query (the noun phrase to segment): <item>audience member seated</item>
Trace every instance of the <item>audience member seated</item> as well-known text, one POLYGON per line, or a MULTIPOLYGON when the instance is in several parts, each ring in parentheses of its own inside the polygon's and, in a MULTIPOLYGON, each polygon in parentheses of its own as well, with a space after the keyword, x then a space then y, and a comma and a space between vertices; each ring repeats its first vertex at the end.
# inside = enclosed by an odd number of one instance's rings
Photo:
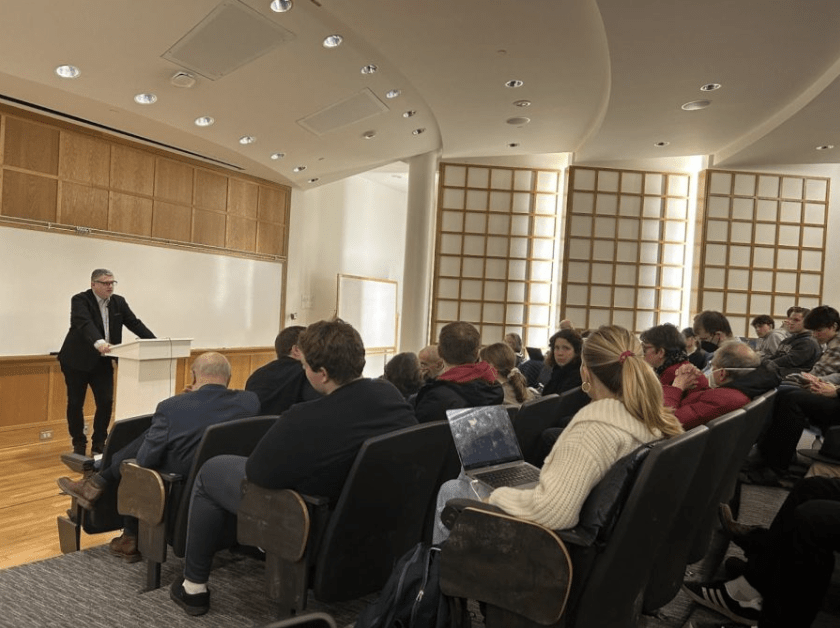
POLYGON ((406 399, 417 393, 424 382, 421 372, 419 358, 412 352, 404 352, 395 355, 386 363, 383 378, 393 384, 406 399))
POLYGON ((760 438, 758 444, 761 459, 746 471, 744 479, 752 483, 777 486, 780 478, 788 469, 803 430, 810 425, 824 431, 830 426, 840 423, 840 400, 837 395, 837 385, 840 381, 840 313, 830 306, 820 306, 810 311, 803 323, 805 328, 813 331, 813 338, 826 348, 810 372, 789 374, 779 386, 770 425, 760 438))
POLYGON ((550 377, 551 372, 551 368, 546 365, 546 355, 539 349, 532 347, 526 347, 528 358, 517 367, 526 379, 527 385, 531 388, 538 389, 541 383, 544 385, 550 377))
POLYGON ((507 405, 519 405, 535 397, 534 392, 527 387, 526 379, 515 366, 515 354, 507 343, 495 343, 480 350, 480 359, 494 367, 497 374, 496 381, 501 384, 504 390, 504 398, 503 402, 507 405))
POLYGON ((775 330, 775 321, 770 315, 759 315, 752 320, 751 325, 754 329, 758 339, 753 349, 763 358, 770 358, 778 349, 781 342, 789 335, 783 324, 781 328, 775 330))
POLYGON ((787 314, 786 325, 790 335, 782 341, 774 354, 769 358, 769 362, 775 367, 781 376, 785 377, 790 374, 810 370, 820 357, 821 350, 817 341, 813 338, 810 330, 804 328, 804 319, 811 310, 795 306, 788 309, 787 314))
POLYGON ((695 333, 692 327, 687 327, 682 330, 682 334, 686 347, 686 353, 688 357, 688 361, 701 370, 705 368, 711 356, 700 347, 700 342, 695 333))
POLYGON ((488 363, 478 361, 480 338, 478 330, 471 324, 464 322, 451 322, 442 328, 439 335, 438 352, 444 363, 444 369, 434 381, 428 382, 418 392, 415 402, 415 412, 419 423, 446 420, 446 409, 473 407, 502 404, 504 397, 503 387, 496 381, 496 373, 488 363))
MULTIPOLYGON (((677 369, 684 364, 691 364, 687 356, 684 337, 674 325, 667 323, 649 329, 640 335, 644 358, 653 368, 663 386, 672 384, 674 380, 677 369)), ((696 388, 708 388, 708 381, 702 373, 697 376, 696 388)))
POLYGON ((761 364, 759 356, 746 344, 736 340, 722 343, 712 357, 710 364, 709 386, 701 386, 702 373, 688 362, 678 367, 672 383, 663 385, 665 405, 673 409, 682 426, 688 430, 746 405, 751 398, 772 388, 778 380, 771 371, 759 371, 759 377, 744 377, 758 370, 761 364))
POLYGON ((268 430, 249 457, 225 455, 212 458, 203 465, 196 479, 191 498, 185 555, 184 577, 174 580, 170 589, 170 598, 190 615, 201 615, 209 610, 209 593, 207 585, 215 551, 235 542, 236 515, 241 499, 241 482, 245 478, 262 487, 272 489, 291 489, 307 494, 327 497, 334 508, 359 448, 369 438, 416 424, 411 408, 392 384, 381 380, 362 378, 365 361, 365 350, 360 336, 352 326, 340 320, 314 322, 300 335, 298 343, 306 375, 315 390, 325 396, 311 402, 293 406, 268 430))
POLYGON ((577 387, 582 383, 580 370, 581 362, 580 354, 581 352, 582 338, 576 331, 561 329, 550 338, 549 346, 550 350, 546 355, 545 364, 552 369, 550 378, 541 391, 543 395, 554 394, 559 394, 577 387))
POLYGON ((515 356, 515 366, 519 367, 522 363, 528 359, 524 350, 522 339, 520 335, 516 333, 507 333, 504 338, 504 342, 511 348, 515 356))
POLYGON ((437 345, 432 344, 425 347, 418 352, 418 358, 420 362, 420 367, 421 375, 426 383, 433 380, 444 370, 444 363, 439 355, 437 345))
POLYGON ((282 330, 275 339, 275 348, 277 359, 255 370, 246 381, 245 390, 254 392, 260 400, 260 415, 279 415, 295 403, 312 400, 319 396, 307 381, 300 360, 300 353, 296 343, 300 333, 306 328, 302 326, 292 326, 282 330))
POLYGON ((713 353, 717 350, 718 346, 724 342, 736 339, 733 334, 729 321, 722 313, 715 311, 707 310, 700 313, 695 317, 693 325, 693 330, 700 343, 701 348, 709 353, 713 353))
POLYGON ((727 559, 726 564, 729 580, 703 583, 685 583, 684 590, 692 599, 742 624, 757 625, 761 628, 787 628, 811 626, 822 604, 834 570, 834 552, 840 550, 840 479, 814 477, 801 480, 787 497, 768 529, 746 525, 733 521, 727 506, 721 509, 722 528, 745 553, 746 560, 734 557, 727 559))
MULTIPOLYGON (((110 465, 85 479, 76 482, 65 476, 58 480, 59 487, 66 493, 76 498, 78 504, 90 510, 109 484, 119 482, 121 477, 120 463, 134 457, 139 465, 169 473, 187 475, 205 429, 211 425, 259 414, 260 406, 259 400, 253 392, 227 389, 231 375, 230 365, 225 357, 217 353, 203 353, 192 364, 193 383, 190 391, 170 398, 158 404, 149 429, 142 435, 113 455, 110 465)), ((135 518, 125 517, 123 534, 110 542, 110 551, 131 563, 143 559, 137 549, 138 522, 135 518)))
POLYGON ((683 431, 672 411, 663 405, 662 386, 642 357, 640 344, 629 330, 614 326, 604 326, 593 332, 583 346, 581 367, 584 389, 593 401, 579 411, 559 437, 541 469, 538 486, 530 489, 504 487, 490 491, 478 486, 478 496, 465 475, 445 483, 438 494, 434 541, 438 543, 448 537, 449 532, 440 521, 440 514, 449 499, 457 497, 476 497, 483 498, 514 516, 533 521, 552 529, 565 529, 577 525, 581 507, 589 493, 615 462, 643 444, 660 438, 673 436, 683 431))

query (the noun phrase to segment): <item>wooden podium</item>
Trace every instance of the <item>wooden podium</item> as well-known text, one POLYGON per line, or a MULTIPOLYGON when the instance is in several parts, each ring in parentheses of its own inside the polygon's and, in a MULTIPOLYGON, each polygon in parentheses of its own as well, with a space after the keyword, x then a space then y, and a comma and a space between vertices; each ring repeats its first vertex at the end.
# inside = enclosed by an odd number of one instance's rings
POLYGON ((140 415, 153 413, 159 402, 175 394, 175 383, 178 358, 189 357, 192 338, 159 338, 157 339, 138 339, 113 346, 108 355, 119 358, 116 391, 116 405, 114 415, 116 421, 140 415))

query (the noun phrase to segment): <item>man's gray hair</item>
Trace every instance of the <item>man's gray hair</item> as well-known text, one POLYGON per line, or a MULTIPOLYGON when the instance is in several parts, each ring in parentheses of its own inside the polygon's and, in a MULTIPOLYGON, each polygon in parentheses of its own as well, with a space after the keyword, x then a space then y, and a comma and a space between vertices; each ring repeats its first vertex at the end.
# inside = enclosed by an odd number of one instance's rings
POLYGON ((713 359, 715 368, 727 369, 728 380, 736 380, 750 373, 752 369, 757 368, 761 363, 761 358, 746 344, 738 340, 731 340, 722 343, 715 352, 713 359))
POLYGON ((94 281, 103 276, 113 276, 113 274, 109 269, 99 268, 92 271, 91 276, 91 281, 94 281))
POLYGON ((227 359, 221 354, 214 352, 208 352, 202 354, 196 358, 192 367, 195 372, 197 377, 202 378, 230 380, 231 374, 231 367, 227 359))

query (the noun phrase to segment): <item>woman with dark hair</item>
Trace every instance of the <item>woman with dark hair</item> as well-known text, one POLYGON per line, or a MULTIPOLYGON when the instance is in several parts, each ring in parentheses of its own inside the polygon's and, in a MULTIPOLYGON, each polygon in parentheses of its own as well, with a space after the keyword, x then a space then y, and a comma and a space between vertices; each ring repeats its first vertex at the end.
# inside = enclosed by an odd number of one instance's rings
POLYGON ((692 327, 687 327, 682 330, 682 335, 684 339, 686 347, 687 358, 689 362, 702 371, 707 365, 711 355, 700 347, 700 342, 695 333, 692 327))
POLYGON ((383 378, 392 383, 406 399, 418 392, 424 381, 421 375, 420 366, 420 362, 416 354, 412 352, 403 352, 395 355, 385 366, 383 378))
POLYGON ((545 364, 552 369, 550 379, 545 385, 542 391, 542 395, 555 394, 561 394, 566 391, 581 386, 582 381, 580 372, 581 360, 580 356, 583 340, 576 330, 562 329, 554 334, 550 339, 549 346, 549 351, 546 355, 545 364))
MULTIPOLYGON (((673 324, 667 323, 649 329, 640 335, 645 361, 653 367, 663 386, 672 385, 675 378, 677 369, 683 364, 690 363, 686 351, 685 341, 680 331, 673 324)), ((705 388, 709 386, 708 381, 704 375, 699 373, 696 388, 705 388)))

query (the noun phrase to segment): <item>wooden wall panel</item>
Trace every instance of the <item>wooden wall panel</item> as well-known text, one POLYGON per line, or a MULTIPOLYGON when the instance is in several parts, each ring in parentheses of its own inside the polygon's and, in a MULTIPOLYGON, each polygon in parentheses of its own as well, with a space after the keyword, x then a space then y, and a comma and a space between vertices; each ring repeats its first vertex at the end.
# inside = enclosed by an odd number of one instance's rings
POLYGON ((62 183, 60 210, 58 221, 64 224, 71 224, 103 230, 108 230, 109 193, 106 189, 96 188, 69 182, 62 183))
POLYGON ((111 153, 111 188, 113 189, 151 197, 154 193, 155 169, 155 157, 148 153, 120 145, 113 145, 111 153))
POLYGON ((49 369, 45 366, 11 365, 0 367, 0 397, 3 401, 3 410, 0 414, 0 428, 18 424, 44 421, 47 415, 49 383, 49 369))
POLYGON ((187 242, 190 241, 192 212, 191 207, 164 202, 154 201, 152 228, 152 236, 160 238, 187 242))
POLYGON ((252 252, 256 250, 256 221, 236 216, 230 215, 227 222, 226 241, 227 248, 252 252))
POLYGON ((102 187, 108 187, 110 176, 110 145, 91 137, 63 131, 60 154, 59 175, 63 178, 102 187))
POLYGON ((152 236, 153 200, 146 198, 111 191, 109 201, 109 211, 108 230, 117 232, 142 236, 152 236))
POLYGON ((234 215, 252 218, 256 218, 257 214, 259 188, 256 184, 237 179, 230 179, 228 199, 228 213, 234 215))
POLYGON ((281 244, 284 240, 284 227, 279 224, 268 223, 260 221, 257 226, 257 245, 256 252, 265 254, 276 255, 280 255, 280 248, 281 244))
POLYGON ((2 215, 53 222, 57 220, 57 179, 19 172, 10 170, 6 170, 4 174, 2 197, 2 215))
POLYGON ((158 157, 156 161, 155 180, 155 194, 156 198, 183 204, 191 204, 193 199, 193 176, 194 170, 191 166, 172 160, 158 157))
POLYGON ((272 188, 265 186, 259 186, 259 195, 258 218, 262 221, 267 221, 284 224, 286 220, 287 193, 283 190, 272 188))
POLYGON ((192 241, 202 244, 221 247, 225 247, 226 221, 226 215, 222 213, 210 211, 206 211, 195 208, 193 215, 193 226, 192 241))
POLYGON ((59 131, 48 126, 13 117, 6 116, 4 154, 5 164, 45 174, 56 175, 58 171, 59 143, 59 131))
POLYGON ((196 169, 195 176, 195 205, 201 208, 224 212, 226 210, 227 196, 228 178, 220 174, 201 169, 196 169))

